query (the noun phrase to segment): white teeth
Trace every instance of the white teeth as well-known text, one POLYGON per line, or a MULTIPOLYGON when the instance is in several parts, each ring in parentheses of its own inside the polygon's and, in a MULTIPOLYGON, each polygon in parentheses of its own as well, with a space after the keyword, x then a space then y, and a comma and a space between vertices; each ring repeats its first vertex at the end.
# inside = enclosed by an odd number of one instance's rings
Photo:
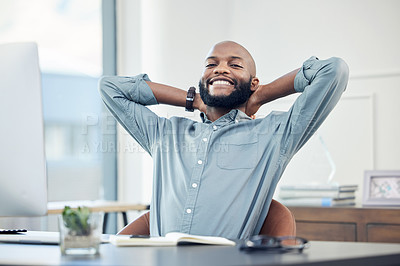
POLYGON ((213 82, 213 85, 231 85, 228 81, 222 80, 217 80, 213 82))

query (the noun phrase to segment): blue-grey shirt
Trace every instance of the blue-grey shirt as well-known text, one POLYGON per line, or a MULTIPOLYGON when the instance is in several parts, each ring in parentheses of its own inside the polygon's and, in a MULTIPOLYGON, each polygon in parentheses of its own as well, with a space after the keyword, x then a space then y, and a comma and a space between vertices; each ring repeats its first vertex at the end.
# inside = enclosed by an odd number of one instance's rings
POLYGON ((144 74, 133 77, 103 77, 100 82, 100 91, 105 104, 119 122, 129 133, 152 157, 154 164, 153 190, 150 212, 150 232, 152 236, 164 235, 169 232, 176 231, 192 234, 221 236, 233 239, 242 239, 259 232, 267 215, 275 188, 285 168, 292 157, 305 143, 321 124, 338 101, 347 84, 348 78, 348 68, 345 62, 337 57, 322 61, 312 57, 305 62, 295 78, 295 90, 301 93, 288 112, 273 112, 264 118, 253 120, 236 108, 212 123, 202 112, 202 122, 195 121, 182 117, 173 117, 168 119, 155 114, 145 106, 158 103, 146 81, 150 81, 148 76, 144 74))

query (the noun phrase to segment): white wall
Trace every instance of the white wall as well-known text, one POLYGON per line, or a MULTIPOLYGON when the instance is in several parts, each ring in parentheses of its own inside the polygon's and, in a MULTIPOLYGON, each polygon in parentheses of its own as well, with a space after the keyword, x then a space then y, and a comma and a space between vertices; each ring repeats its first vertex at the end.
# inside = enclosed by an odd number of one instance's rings
MULTIPOLYGON (((300 66, 303 61, 312 55, 324 58, 335 56, 343 57, 350 67, 350 79, 348 88, 339 104, 319 131, 336 165, 334 181, 345 184, 354 183, 360 185, 357 202, 361 201, 363 171, 369 169, 400 169, 400 139, 400 121, 397 117, 400 113, 400 48, 400 15, 400 1, 377 0, 373 1, 356 0, 305 1, 205 0, 201 1, 173 0, 166 1, 156 0, 134 1, 118 0, 118 71, 120 75, 133 75, 143 72, 147 72, 152 80, 186 89, 192 85, 197 85, 202 70, 204 57, 214 43, 228 39, 236 41, 248 48, 256 60, 259 78, 266 83, 300 66)), ((136 148, 119 153, 120 198, 137 202, 149 201, 151 188, 151 158, 136 148)), ((312 181, 325 181, 329 175, 330 167, 318 138, 314 138, 292 161, 280 183, 288 183, 312 181)), ((262 116, 272 109, 286 109, 294 97, 275 102, 263 107, 257 115, 262 116)), ((188 115, 181 109, 159 106, 154 110, 163 116, 188 115)), ((121 130, 120 137, 121 145, 134 147, 131 139, 121 130)))

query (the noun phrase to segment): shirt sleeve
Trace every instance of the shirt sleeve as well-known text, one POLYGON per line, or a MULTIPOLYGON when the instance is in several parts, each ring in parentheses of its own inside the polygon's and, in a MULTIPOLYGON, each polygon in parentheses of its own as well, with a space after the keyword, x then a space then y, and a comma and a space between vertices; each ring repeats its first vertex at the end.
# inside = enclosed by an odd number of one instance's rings
POLYGON ((158 103, 152 91, 146 82, 150 80, 146 74, 143 74, 132 77, 128 77, 108 76, 102 77, 99 83, 99 91, 106 106, 118 121, 137 142, 151 155, 152 148, 159 135, 159 131, 158 128, 164 119, 159 117, 145 106, 150 105, 158 104, 158 103))
POLYGON ((281 154, 290 158, 300 149, 320 126, 338 102, 347 85, 349 73, 348 66, 342 59, 334 57, 326 60, 319 60, 315 57, 312 57, 305 61, 296 76, 294 82, 294 87, 296 91, 301 93, 291 108, 284 116, 278 132, 282 135, 281 154))

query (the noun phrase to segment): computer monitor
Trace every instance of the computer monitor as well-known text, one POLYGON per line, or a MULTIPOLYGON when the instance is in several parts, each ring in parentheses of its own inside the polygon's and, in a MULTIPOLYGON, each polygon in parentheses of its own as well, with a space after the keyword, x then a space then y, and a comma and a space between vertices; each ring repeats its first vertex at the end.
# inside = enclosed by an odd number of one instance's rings
POLYGON ((44 142, 41 79, 38 56, 38 49, 36 43, 10 43, 8 44, 0 44, 0 149, 0 217, 19 216, 40 216, 47 214, 47 181, 44 142))

